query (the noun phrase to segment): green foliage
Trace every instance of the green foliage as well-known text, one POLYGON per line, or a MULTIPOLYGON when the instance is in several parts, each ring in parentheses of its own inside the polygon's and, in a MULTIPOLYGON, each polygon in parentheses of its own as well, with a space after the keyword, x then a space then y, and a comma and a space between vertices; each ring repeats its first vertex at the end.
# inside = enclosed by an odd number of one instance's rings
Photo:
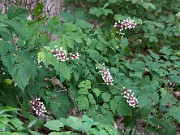
POLYGON ((46 26, 43 25, 47 19, 46 16, 40 17, 43 10, 43 4, 38 5, 34 10, 35 19, 31 21, 26 21, 27 13, 26 9, 20 8, 16 9, 11 5, 7 15, 0 14, 0 107, 7 106, 12 106, 20 109, 22 114, 26 120, 24 123, 14 115, 9 114, 7 111, 17 111, 11 108, 9 110, 5 108, 0 112, 0 130, 11 132, 24 132, 34 134, 40 134, 36 131, 41 131, 42 125, 50 135, 63 134, 78 134, 82 133, 91 134, 121 134, 113 127, 118 117, 125 126, 133 134, 137 129, 139 121, 145 122, 147 126, 143 131, 148 134, 153 132, 156 134, 176 134, 176 126, 180 122, 179 115, 179 98, 178 94, 180 86, 180 68, 178 44, 179 35, 178 5, 176 0, 172 4, 167 1, 153 3, 145 1, 135 0, 124 1, 110 0, 108 1, 80 1, 81 5, 85 5, 83 11, 75 11, 75 13, 66 12, 62 12, 62 21, 56 16, 52 17, 46 26), (137 25, 135 29, 129 30, 124 30, 120 32, 113 27, 115 21, 126 19, 129 17, 133 18, 137 25), (35 98, 40 98, 48 110, 45 115, 38 116, 33 113, 29 101, 35 98), (138 102, 138 106, 133 108, 129 104, 123 92, 123 87, 131 90, 133 96, 137 98, 138 102), (102 77, 102 70, 108 69, 113 79, 113 85, 107 85, 102 77), (59 38, 55 41, 49 41, 48 35, 55 35, 59 38), (67 117, 73 114, 84 114, 81 119, 73 116, 67 117), (61 60, 62 52, 66 54, 69 60, 61 60), (70 57, 78 52, 79 56, 76 60, 70 57), (89 23, 93 18, 96 23, 89 23))
MULTIPOLYGON (((74 131, 75 132, 79 132, 86 133, 88 135, 94 134, 95 135, 100 134, 113 135, 117 135, 119 134, 117 130, 112 126, 100 124, 99 122, 93 121, 93 119, 88 117, 85 115, 83 115, 82 118, 79 118, 71 116, 66 119, 64 118, 59 119, 61 120, 55 120, 49 121, 43 126, 45 126, 49 129, 53 131, 55 130, 57 131, 64 127, 65 126, 72 128, 74 131)), ((73 132, 72 132, 66 131, 68 132, 59 133, 61 132, 54 132, 50 133, 53 135, 60 134, 73 134, 73 132)))
POLYGON ((11 112, 16 114, 18 110, 14 108, 9 107, 5 107, 1 109, 0 114, 0 131, 3 132, 17 131, 21 131, 24 130, 23 123, 23 122, 16 118, 14 118, 12 114, 8 114, 8 112, 11 112))
POLYGON ((29 28, 28 27, 26 19, 25 21, 26 14, 27 16, 27 11, 24 9, 18 8, 20 9, 15 10, 13 6, 10 6, 10 8, 8 14, 1 17, 1 23, 2 29, 6 29, 8 35, 6 37, 6 33, 3 32, 1 35, 2 40, 0 42, 1 46, 0 47, 0 58, 2 62, 2 63, 7 69, 12 78, 21 90, 25 90, 24 89, 29 83, 30 79, 34 79, 37 73, 37 68, 35 62, 34 64, 35 56, 35 55, 30 51, 34 49, 34 47, 27 48, 28 45, 27 40, 31 34, 31 32, 29 28), (31 55, 31 57, 28 56, 31 55), (9 37, 8 39, 6 38, 9 37), (19 41, 14 41, 17 40, 19 41))

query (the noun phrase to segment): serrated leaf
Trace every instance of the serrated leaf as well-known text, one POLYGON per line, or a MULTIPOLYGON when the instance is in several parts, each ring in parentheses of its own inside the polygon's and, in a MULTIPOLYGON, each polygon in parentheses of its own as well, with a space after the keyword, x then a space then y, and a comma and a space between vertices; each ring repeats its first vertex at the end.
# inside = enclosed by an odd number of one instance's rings
POLYGON ((22 16, 24 19, 27 14, 29 12, 25 9, 21 8, 19 8, 15 10, 14 6, 12 4, 10 7, 9 5, 8 16, 9 20, 10 19, 21 16, 22 16))
POLYGON ((41 135, 41 134, 35 131, 33 131, 29 130, 29 131, 31 134, 32 135, 41 135))
POLYGON ((179 124, 180 122, 180 116, 179 118, 180 114, 180 107, 178 107, 172 106, 169 110, 168 114, 171 116, 173 116, 175 120, 176 119, 178 122, 179 124))
POLYGON ((40 16, 42 14, 44 7, 43 3, 38 4, 33 10, 34 16, 36 18, 40 16))
POLYGON ((135 73, 130 72, 129 76, 134 77, 142 78, 142 74, 143 76, 142 72, 133 72, 135 73))
POLYGON ((110 101, 110 107, 113 112, 114 114, 115 112, 116 111, 118 107, 118 102, 117 104, 116 99, 115 101, 114 99, 110 101))
POLYGON ((128 46, 128 39, 126 38, 122 38, 121 40, 120 47, 123 49, 128 46))
POLYGON ((177 60, 179 60, 179 57, 173 56, 171 56, 170 59, 174 61, 177 60))
POLYGON ((159 55, 155 53, 150 50, 149 51, 151 55, 154 59, 159 59, 159 55))
POLYGON ((14 118, 16 119, 11 119, 10 122, 18 131, 20 131, 24 129, 23 124, 23 122, 18 119, 14 118))
POLYGON ((87 80, 80 82, 80 83, 78 87, 81 88, 90 89, 91 87, 91 82, 88 80, 87 80))
POLYGON ((161 50, 160 48, 160 52, 166 55, 171 55, 172 53, 172 49, 168 48, 170 47, 164 46, 161 50))
POLYGON ((65 125, 59 120, 52 120, 47 122, 46 123, 44 126, 51 130, 59 131, 61 126, 62 127, 65 125))
POLYGON ((101 93, 99 89, 95 88, 94 87, 93 91, 95 94, 97 98, 100 94, 101 93))
POLYGON ((89 93, 88 89, 82 88, 78 91, 78 94, 81 94, 88 95, 89 93))
POLYGON ((51 62, 53 66, 54 64, 54 67, 58 76, 59 74, 60 76, 66 78, 64 79, 70 80, 72 71, 70 69, 65 62, 59 62, 57 59, 52 63, 52 58, 51 60, 50 64, 51 62))
POLYGON ((160 101, 160 105, 165 106, 167 105, 172 106, 174 103, 175 105, 177 101, 172 94, 167 94, 163 96, 160 101))
POLYGON ((109 93, 105 93, 105 92, 101 95, 104 101, 104 102, 108 102, 110 99, 111 95, 109 93))
POLYGON ((0 54, 4 56, 1 57, 1 59, 3 63, 8 69, 9 73, 17 84, 20 89, 22 90, 26 87, 29 82, 29 79, 34 79, 37 73, 37 67, 34 61, 30 56, 29 58, 29 54, 24 53, 20 51, 19 52, 19 53, 15 55, 13 52, 14 52, 14 48, 12 48, 12 44, 5 43, 0 46, 0 54), (9 54, 5 54, 9 52, 7 51, 11 51, 10 52, 9 54))
POLYGON ((88 38, 86 40, 86 45, 89 46, 90 46, 92 41, 90 40, 92 39, 88 38))
POLYGON ((93 120, 90 118, 86 116, 82 116, 82 118, 79 118, 71 116, 70 117, 66 119, 62 118, 61 117, 61 121, 65 124, 63 125, 66 125, 72 128, 77 130, 82 131, 88 132, 91 128, 93 124, 93 120))
POLYGON ((120 14, 116 14, 114 17, 115 20, 118 21, 126 18, 124 16, 120 14))
POLYGON ((98 8, 94 7, 89 10, 89 14, 92 14, 97 16, 98 17, 102 15, 103 13, 103 9, 102 8, 98 8))
POLYGON ((151 96, 147 94, 143 94, 143 93, 139 95, 138 98, 138 104, 140 108, 146 107, 144 108, 150 109, 152 104, 152 101, 149 96, 151 96))
POLYGON ((79 134, 71 132, 72 131, 68 131, 66 132, 52 132, 48 135, 79 135, 79 134))
POLYGON ((81 28, 86 29, 92 29, 93 28, 92 25, 85 21, 80 19, 76 19, 75 23, 81 27, 81 28))
POLYGON ((115 100, 118 104, 117 110, 117 114, 120 116, 131 116, 132 115, 132 111, 131 108, 133 107, 130 107, 124 98, 124 97, 117 96, 116 95, 115 100))
POLYGON ((96 104, 96 102, 92 94, 89 94, 88 96, 90 103, 95 104, 96 104))
POLYGON ((68 22, 74 22, 74 17, 71 13, 62 11, 61 14, 61 18, 62 16, 63 21, 68 22))
POLYGON ((13 20, 15 19, 11 20, 10 19, 10 23, 9 27, 11 27, 12 31, 20 38, 23 40, 27 39, 31 34, 32 30, 31 32, 30 29, 27 24, 24 23, 17 20, 13 20))
POLYGON ((110 9, 104 9, 103 12, 103 13, 106 17, 108 14, 113 14, 113 11, 110 9))
POLYGON ((73 74, 76 81, 80 80, 79 79, 79 74, 75 71, 74 70, 73 74))
POLYGON ((76 43, 81 43, 82 41, 81 37, 78 35, 74 35, 73 38, 76 43))
POLYGON ((84 109, 88 109, 89 105, 89 101, 88 100, 85 96, 82 95, 77 98, 77 99, 79 111, 80 111, 84 109))
POLYGON ((65 117, 67 117, 68 111, 71 105, 71 102, 67 93, 63 92, 54 92, 54 94, 58 97, 55 99, 51 101, 53 102, 50 102, 50 108, 51 108, 53 113, 55 114, 56 118, 65 117))
POLYGON ((30 122, 27 127, 30 128, 38 121, 36 120, 34 120, 30 122))
POLYGON ((156 8, 154 4, 146 2, 144 2, 143 1, 142 6, 147 9, 150 8, 155 10, 156 8))
POLYGON ((76 25, 69 23, 67 23, 65 24, 64 33, 68 33, 77 31, 78 30, 76 26, 76 25))
POLYGON ((44 52, 39 52, 38 55, 38 63, 39 63, 42 61, 40 60, 44 60, 45 56, 44 52))
POLYGON ((15 66, 12 71, 15 73, 12 73, 12 75, 15 81, 21 90, 25 90, 24 89, 27 85, 29 83, 29 79, 31 78, 34 79, 37 73, 37 67, 33 60, 29 59, 30 58, 26 55, 22 55, 18 56, 20 57, 20 63, 15 66))
POLYGON ((3 40, 9 41, 12 40, 12 33, 11 35, 10 30, 5 27, 0 27, 0 36, 1 36, 3 40))

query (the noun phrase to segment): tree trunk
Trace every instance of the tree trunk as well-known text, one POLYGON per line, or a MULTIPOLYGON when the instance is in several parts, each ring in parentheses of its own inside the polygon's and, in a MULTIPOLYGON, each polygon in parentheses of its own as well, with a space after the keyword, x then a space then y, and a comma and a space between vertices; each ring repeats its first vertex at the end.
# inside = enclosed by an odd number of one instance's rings
POLYGON ((3 13, 7 13, 8 6, 11 4, 12 4, 16 7, 20 6, 24 6, 27 9, 31 11, 33 11, 31 10, 39 4, 42 3, 44 4, 44 9, 43 13, 47 15, 48 17, 49 18, 50 18, 55 15, 60 15, 60 12, 63 6, 64 0, 2 0, 1 3, 2 11, 3 13))
MULTIPOLYGON (((60 19, 60 12, 63 7, 64 1, 65 0, 1 0, 0 3, 1 1, 0 5, 1 11, 3 14, 7 13, 8 10, 8 6, 11 4, 15 6, 17 9, 17 7, 22 6, 29 10, 30 12, 29 17, 28 15, 27 19, 32 20, 34 19, 33 11, 32 11, 38 4, 43 3, 44 7, 44 9, 42 15, 42 16, 47 15, 47 19, 46 24, 48 23, 49 19, 53 17, 54 15, 58 15, 60 19)), ((58 37, 54 35, 50 35, 50 40, 56 40, 57 38, 58 37)))

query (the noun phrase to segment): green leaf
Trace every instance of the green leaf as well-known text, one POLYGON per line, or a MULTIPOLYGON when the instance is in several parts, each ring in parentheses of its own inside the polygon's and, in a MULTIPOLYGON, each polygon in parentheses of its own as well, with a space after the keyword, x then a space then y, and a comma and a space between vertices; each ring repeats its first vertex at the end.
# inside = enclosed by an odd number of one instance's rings
POLYGON ((51 130, 59 131, 61 126, 62 127, 65 125, 59 120, 52 120, 47 122, 46 123, 44 126, 51 130))
POLYGON ((103 13, 106 17, 108 14, 113 14, 113 11, 110 9, 104 9, 103 12, 103 13))
POLYGON ((171 56, 170 59, 174 61, 177 60, 179 60, 179 57, 173 56, 171 56))
POLYGON ((72 131, 68 131, 66 132, 52 132, 48 135, 79 135, 79 134, 71 132, 72 131))
POLYGON ((106 92, 102 93, 102 95, 101 95, 104 101, 104 102, 108 102, 110 99, 111 95, 108 93, 104 93, 106 92))
POLYGON ((40 60, 44 60, 45 56, 44 52, 39 52, 38 55, 38 63, 39 63, 42 61, 40 60))
POLYGON ((121 44, 120 45, 122 49, 123 49, 128 46, 128 39, 126 38, 122 38, 121 40, 121 44))
POLYGON ((167 92, 166 91, 164 88, 162 88, 160 89, 161 97, 165 96, 167 92))
POLYGON ((23 125, 23 121, 22 123, 19 119, 14 118, 16 119, 11 119, 10 122, 18 131, 20 131, 24 129, 23 125))
POLYGON ((96 102, 92 94, 89 94, 88 96, 90 103, 95 104, 96 104, 96 102))
POLYGON ((115 20, 118 21, 126 18, 124 16, 120 14, 116 14, 114 17, 115 20))
POLYGON ((10 79, 5 79, 4 82, 8 85, 12 84, 12 80, 10 79))
MULTIPOLYGON (((15 10, 14 6, 12 4, 10 7, 9 5, 8 14, 8 18, 10 19, 15 18, 20 16, 24 18, 27 16, 28 11, 26 9, 20 8, 19 8, 15 10)), ((19 17, 19 19, 20 19, 20 18, 19 17)))
POLYGON ((172 94, 167 94, 163 96, 160 101, 160 105, 165 106, 167 105, 172 106, 174 103, 175 105, 177 101, 172 94))
POLYGON ((154 4, 146 2, 144 2, 143 1, 142 6, 147 9, 150 8, 155 10, 156 8, 154 4))
POLYGON ((180 17, 180 13, 179 11, 176 15, 179 19, 180 17))
POLYGON ((129 75, 129 76, 134 77, 142 78, 142 74, 143 76, 142 72, 137 72, 139 71, 132 73, 132 71, 129 75))
POLYGON ((85 21, 80 19, 76 19, 75 23, 81 27, 81 28, 86 29, 92 29, 93 28, 92 25, 85 21))
POLYGON ((97 98, 99 96, 101 92, 100 91, 99 89, 95 88, 94 87, 93 91, 97 98))
POLYGON ((17 133, 11 133, 5 132, 1 132, 0 135, 20 135, 17 133))
POLYGON ((20 60, 19 58, 20 63, 16 65, 14 69, 14 73, 12 75, 15 81, 19 87, 23 90, 24 90, 24 89, 27 85, 29 82, 30 77, 32 79, 34 79, 37 73, 37 67, 33 60, 31 59, 30 59, 28 55, 20 54, 19 55, 20 60))
POLYGON ((160 48, 160 52, 166 55, 171 55, 172 53, 172 49, 168 48, 170 47, 164 46, 161 50, 160 48))
POLYGON ((88 89, 82 88, 78 91, 78 94, 81 94, 88 95, 89 93, 88 89))
POLYGON ((43 3, 38 4, 33 10, 34 16, 36 18, 40 16, 42 14, 44 7, 43 3))
POLYGON ((14 47, 12 49, 12 45, 14 44, 5 43, 0 46, 0 54, 4 56, 1 57, 1 59, 3 63, 7 68, 9 72, 9 73, 17 84, 20 89, 23 90, 29 83, 29 79, 34 79, 36 77, 37 71, 37 66, 32 57, 29 57, 29 54, 19 51, 18 54, 15 55, 14 50, 15 52, 14 47), (9 54, 8 51, 9 50, 10 52, 9 54), (8 53, 7 55, 4 53, 8 53))
POLYGON ((27 24, 28 23, 24 24, 24 23, 17 20, 13 20, 15 19, 11 20, 10 21, 10 25, 9 25, 14 33, 20 38, 23 40, 27 39, 31 34, 32 30, 31 32, 30 29, 27 24))
POLYGON ((43 53, 45 54, 45 58, 43 59, 45 64, 45 65, 49 66, 47 65, 53 65, 55 70, 56 70, 56 74, 61 76, 62 80, 65 78, 65 79, 70 80, 72 71, 71 72, 71 68, 67 66, 66 62, 61 62, 55 58, 52 54, 53 53, 47 52, 49 53, 43 53))
POLYGON ((180 114, 180 107, 178 107, 172 106, 169 110, 168 115, 169 113, 169 115, 174 117, 174 119, 176 119, 179 124, 180 122, 180 116, 179 118, 180 114))
POLYGON ((117 96, 116 95, 115 100, 118 104, 117 110, 117 114, 120 116, 131 116, 132 115, 132 111, 131 108, 133 107, 130 107, 124 98, 124 97, 117 96))
POLYGON ((34 119, 36 120, 31 121, 28 125, 27 127, 30 128, 37 122, 37 119, 34 119))
POLYGON ((64 124, 65 125, 70 127, 76 130, 88 132, 91 128, 93 124, 93 120, 90 118, 86 116, 82 116, 82 118, 79 118, 71 116, 67 119, 61 118, 61 120, 64 124))
POLYGON ((150 50, 149 51, 151 55, 154 59, 159 59, 159 55, 155 53, 150 50))
POLYGON ((64 24, 65 28, 64 29, 64 33, 66 34, 72 32, 74 32, 78 30, 76 26, 76 25, 69 23, 64 24))
POLYGON ((94 7, 89 10, 89 14, 92 14, 97 16, 98 17, 102 15, 103 13, 103 9, 102 8, 98 8, 94 7))
POLYGON ((78 35, 74 35, 73 38, 76 43, 81 43, 82 41, 81 37, 78 35))
POLYGON ((76 99, 78 103, 79 112, 80 111, 84 109, 88 109, 89 107, 89 103, 88 99, 84 96, 82 95, 80 96, 76 99))
POLYGON ((78 87, 81 88, 90 89, 91 87, 91 82, 88 80, 87 80, 80 82, 80 83, 78 87))
POLYGON ((71 105, 71 102, 67 93, 63 92, 54 92, 54 95, 58 96, 57 97, 57 98, 51 101, 50 104, 50 108, 51 108, 53 113, 56 117, 57 118, 63 117, 67 117, 68 111, 71 105))
POLYGON ((116 111, 118 107, 118 102, 117 104, 116 99, 115 101, 114 99, 110 101, 110 107, 113 112, 114 114, 115 112, 116 111))
POLYGON ((74 17, 71 13, 65 12, 62 10, 61 12, 61 16, 63 20, 63 21, 68 22, 74 22, 74 17))
POLYGON ((35 131, 33 131, 29 130, 29 131, 31 134, 32 135, 41 135, 41 134, 35 131))
POLYGON ((5 27, 0 27, 0 36, 4 39, 2 40, 8 41, 12 40, 12 33, 11 35, 10 30, 5 27))
POLYGON ((150 109, 152 104, 152 99, 151 101, 150 96, 147 92, 147 94, 143 93, 139 95, 138 98, 138 104, 140 108, 146 107, 144 108, 150 109))

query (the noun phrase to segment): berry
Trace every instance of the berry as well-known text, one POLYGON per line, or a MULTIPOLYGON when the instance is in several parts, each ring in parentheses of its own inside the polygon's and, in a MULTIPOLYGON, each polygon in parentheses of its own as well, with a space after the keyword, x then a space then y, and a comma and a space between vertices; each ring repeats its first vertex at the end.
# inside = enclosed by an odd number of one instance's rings
POLYGON ((135 108, 136 107, 138 107, 138 101, 136 97, 135 98, 134 93, 132 93, 132 91, 127 89, 124 87, 123 86, 124 91, 123 89, 123 94, 124 96, 122 97, 126 98, 127 103, 131 106, 135 108))
POLYGON ((133 21, 135 20, 131 20, 130 18, 126 19, 125 19, 121 21, 120 20, 117 22, 115 22, 114 27, 120 31, 128 29, 136 28, 135 27, 137 24, 133 21))

